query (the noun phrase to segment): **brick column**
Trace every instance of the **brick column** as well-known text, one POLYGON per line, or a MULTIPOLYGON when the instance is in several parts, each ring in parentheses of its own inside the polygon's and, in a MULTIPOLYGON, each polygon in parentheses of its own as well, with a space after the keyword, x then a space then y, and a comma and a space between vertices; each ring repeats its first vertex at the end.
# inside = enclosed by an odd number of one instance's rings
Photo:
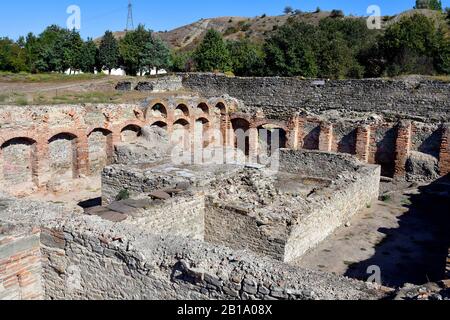
POLYGON ((49 170, 49 166, 48 141, 42 138, 38 139, 35 147, 33 151, 32 162, 33 160, 32 167, 33 181, 37 186, 39 190, 44 190, 46 186, 47 181, 46 174, 49 170))
POLYGON ((258 129, 253 127, 252 126, 249 130, 249 159, 251 163, 257 163, 258 159, 259 144, 258 135, 258 129))
POLYGON ((299 150, 299 118, 300 117, 296 116, 289 122, 288 127, 289 132, 288 130, 287 144, 287 148, 295 150, 299 150))
POLYGON ((358 127, 357 131, 356 144, 356 148, 355 153, 358 159, 366 163, 370 162, 369 161, 370 151, 370 145, 371 129, 370 125, 365 125, 367 126, 358 127))
POLYGON ((75 178, 79 178, 82 175, 87 176, 90 174, 89 161, 89 148, 87 136, 82 133, 86 130, 80 130, 78 137, 76 140, 76 155, 75 174, 75 178))
POLYGON ((323 151, 330 152, 332 151, 333 131, 333 125, 331 124, 326 123, 322 123, 320 127, 319 144, 319 151, 323 151))
POLYGON ((405 167, 407 159, 410 153, 411 145, 412 125, 410 121, 403 121, 399 123, 397 129, 397 133, 395 155, 395 166, 394 177, 399 178, 404 177, 405 173, 405 167))
POLYGON ((445 124, 442 129, 442 138, 440 152, 439 163, 440 173, 442 176, 446 175, 450 173, 450 124, 445 124))

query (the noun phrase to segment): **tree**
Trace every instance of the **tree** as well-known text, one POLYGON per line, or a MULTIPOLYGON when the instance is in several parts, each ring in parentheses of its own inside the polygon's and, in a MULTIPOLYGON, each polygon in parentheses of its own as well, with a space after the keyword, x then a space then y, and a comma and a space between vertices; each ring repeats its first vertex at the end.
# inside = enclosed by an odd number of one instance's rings
POLYGON ((264 53, 261 47, 246 40, 240 41, 230 41, 226 44, 230 53, 233 72, 238 76, 255 76, 262 75, 263 71, 264 63, 264 53))
POLYGON ((267 74, 274 76, 293 76, 316 77, 318 71, 313 49, 312 44, 316 30, 314 26, 301 22, 291 21, 291 22, 279 28, 266 42, 264 46, 266 70, 267 74))
MULTIPOLYGON (((79 33, 74 30, 66 34, 66 38, 63 40, 64 42, 63 52, 64 56, 64 65, 70 68, 70 74, 73 70, 75 72, 81 70, 82 66, 82 56, 83 52, 82 52, 84 44, 79 33)), ((67 70, 65 68, 63 71, 67 70)))
POLYGON ((142 76, 147 65, 148 55, 147 51, 152 41, 152 34, 150 30, 146 30, 144 25, 139 25, 136 30, 127 32, 124 38, 120 41, 119 46, 123 64, 124 64, 127 74, 131 74, 134 75, 138 73, 142 76))
POLYGON ((0 70, 12 72, 20 72, 26 70, 26 60, 23 48, 19 44, 8 38, 0 38, 0 70))
POLYGON ((202 42, 197 49, 194 55, 196 66, 198 71, 206 72, 210 72, 217 71, 224 72, 231 71, 231 61, 229 52, 225 43, 220 33, 210 28, 207 32, 202 42))
POLYGON ((102 68, 107 69, 109 74, 111 74, 112 69, 119 67, 119 59, 120 55, 119 50, 119 45, 112 32, 110 31, 106 31, 101 41, 99 48, 98 56, 99 64, 102 68))
POLYGON ((83 45, 81 57, 80 66, 81 70, 86 73, 88 72, 90 73, 94 73, 97 65, 99 53, 99 51, 96 45, 92 40, 88 38, 88 39, 83 45))
POLYGON ((426 9, 442 11, 442 1, 440 0, 416 0, 416 4, 414 8, 417 9, 426 9))
POLYGON ((293 13, 294 11, 294 9, 290 6, 286 6, 284 9, 284 14, 288 15, 293 13))
POLYGON ((384 35, 381 40, 381 45, 387 65, 387 70, 390 75, 407 74, 413 73, 422 74, 432 74, 443 71, 440 66, 446 57, 438 58, 442 55, 442 51, 446 47, 445 42, 445 37, 440 34, 439 30, 437 30, 433 21, 425 16, 420 14, 416 14, 410 17, 405 17, 398 22, 388 27, 384 35))
POLYGON ((195 62, 194 61, 194 52, 188 51, 190 52, 174 51, 173 51, 171 55, 171 64, 170 69, 175 72, 189 72, 193 71, 195 62))
POLYGON ((159 38, 152 36, 150 41, 145 44, 145 49, 143 59, 143 65, 147 66, 148 70, 155 68, 157 73, 159 69, 168 68, 170 65, 170 51, 167 45, 159 38))

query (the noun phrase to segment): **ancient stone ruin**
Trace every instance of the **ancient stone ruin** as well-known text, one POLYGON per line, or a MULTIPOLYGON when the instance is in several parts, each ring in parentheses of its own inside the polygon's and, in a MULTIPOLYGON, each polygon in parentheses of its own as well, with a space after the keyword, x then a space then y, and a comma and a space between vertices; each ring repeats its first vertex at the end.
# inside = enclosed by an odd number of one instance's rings
POLYGON ((141 90, 150 92, 148 98, 138 105, 7 106, 0 109, 0 299, 286 299, 380 299, 392 295, 393 288, 322 271, 300 267, 296 262, 377 201, 380 195, 380 181, 423 183, 445 178, 450 172, 449 121, 450 84, 426 79, 322 81, 276 78, 235 78, 206 74, 183 74, 134 83, 118 83, 117 90, 141 90))

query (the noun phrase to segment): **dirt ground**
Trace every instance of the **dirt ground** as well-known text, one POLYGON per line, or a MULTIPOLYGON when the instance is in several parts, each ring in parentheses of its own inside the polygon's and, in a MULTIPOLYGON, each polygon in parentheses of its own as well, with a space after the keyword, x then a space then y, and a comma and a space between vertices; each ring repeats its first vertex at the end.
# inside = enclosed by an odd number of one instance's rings
POLYGON ((450 186, 449 179, 442 179, 430 185, 422 186, 413 185, 408 188, 383 183, 382 190, 393 190, 400 188, 401 190, 388 193, 389 195, 383 196, 370 207, 354 217, 347 226, 339 229, 331 236, 314 249, 293 264, 306 268, 320 270, 366 281, 373 274, 367 272, 369 266, 378 266, 381 271, 381 280, 384 285, 390 287, 402 287, 405 283, 420 284, 444 279, 446 257, 450 243, 449 194, 450 186))

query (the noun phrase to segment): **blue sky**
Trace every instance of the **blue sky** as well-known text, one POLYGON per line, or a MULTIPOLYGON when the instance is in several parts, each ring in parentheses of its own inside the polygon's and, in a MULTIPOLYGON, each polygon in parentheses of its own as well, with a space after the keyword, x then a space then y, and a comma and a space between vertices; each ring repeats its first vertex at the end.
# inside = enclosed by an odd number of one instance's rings
MULTIPOLYGON (((416 0, 257 0, 133 0, 135 24, 143 23, 149 28, 156 31, 169 30, 205 18, 221 16, 256 16, 264 14, 271 15, 280 15, 286 5, 306 11, 311 11, 319 6, 322 10, 343 9, 346 14, 365 15, 368 6, 375 4, 380 6, 383 15, 391 15, 412 8, 416 0)), ((127 14, 128 0, 16 0, 14 1, 2 1, 0 5, 0 36, 6 36, 16 39, 21 35, 25 35, 29 32, 40 33, 47 25, 54 24, 65 26, 69 15, 65 12, 69 5, 78 5, 81 9, 81 33, 83 37, 98 37, 107 29, 116 31, 125 29, 127 14)), ((443 0, 443 6, 450 6, 450 0, 443 0)))

